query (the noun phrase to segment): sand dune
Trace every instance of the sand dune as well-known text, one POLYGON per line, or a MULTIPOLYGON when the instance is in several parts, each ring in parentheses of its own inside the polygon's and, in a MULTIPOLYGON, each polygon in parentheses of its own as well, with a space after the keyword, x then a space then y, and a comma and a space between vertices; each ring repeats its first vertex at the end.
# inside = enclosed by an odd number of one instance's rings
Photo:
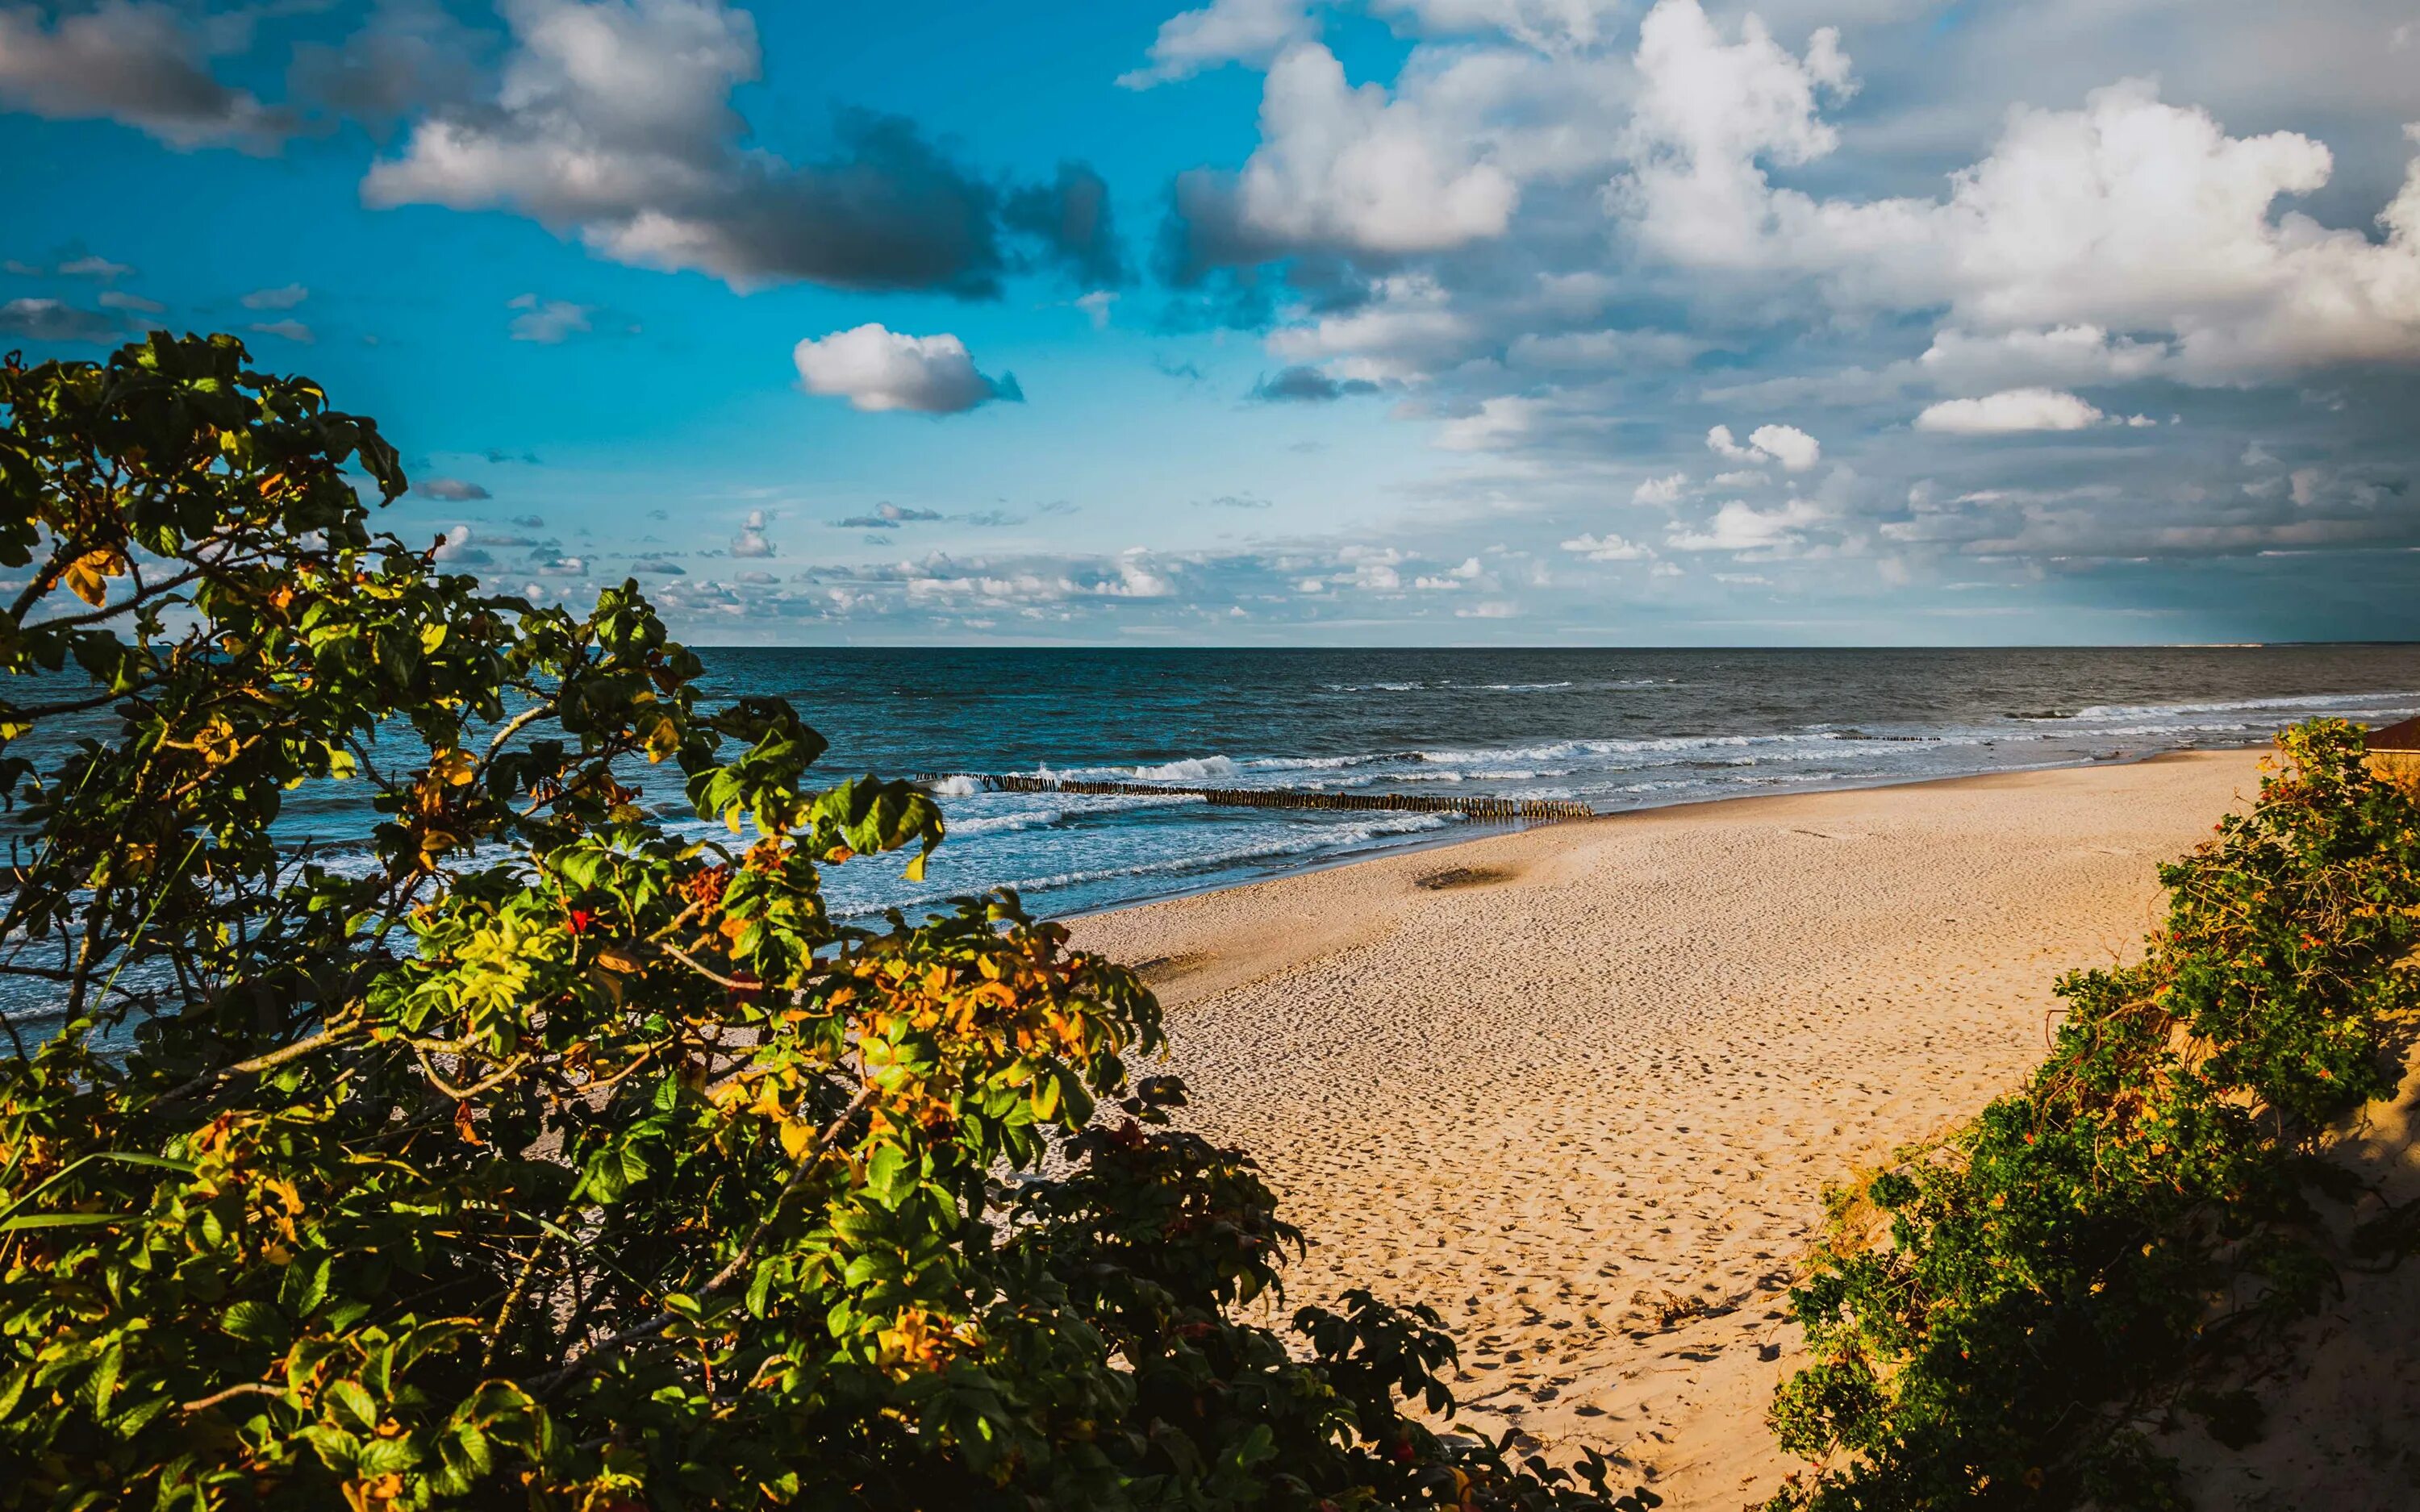
POLYGON ((1355 1283, 1438 1307, 1459 1338, 1467 1420, 1567 1452, 1584 1444, 1626 1454, 1676 1508, 1735 1508, 1759 1498, 1792 1467, 1761 1427, 1764 1404, 1798 1349, 1779 1308, 1794 1257, 1821 1220, 1823 1182, 1971 1113, 2041 1057, 2056 973, 2133 955, 2159 911, 2156 862, 2186 850, 2257 789, 2256 754, 2238 751, 1852 793, 1733 801, 1508 835, 1095 917, 1077 925, 1078 943, 1146 964, 1169 1008, 1175 1065, 1195 1088, 1194 1127, 1253 1151, 1316 1246, 1293 1276, 1291 1301, 1322 1300, 1355 1283))

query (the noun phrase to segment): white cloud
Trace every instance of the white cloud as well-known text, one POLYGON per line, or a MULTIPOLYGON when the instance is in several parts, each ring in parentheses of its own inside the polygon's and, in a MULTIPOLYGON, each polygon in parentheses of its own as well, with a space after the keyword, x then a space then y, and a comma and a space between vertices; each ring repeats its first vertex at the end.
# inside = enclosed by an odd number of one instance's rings
POLYGON ((1709 449, 1729 460, 1748 463, 1776 463, 1792 472, 1807 471, 1819 462, 1823 452, 1819 441, 1809 434, 1793 426, 1769 424, 1755 428, 1746 445, 1740 444, 1728 425, 1717 424, 1710 429, 1705 441, 1709 449))
POLYGON ((772 558, 779 552, 764 532, 768 522, 763 511, 751 511, 731 543, 730 553, 734 558, 752 559, 772 558))
POLYGON ((1472 322, 1455 308, 1449 293, 1433 275, 1408 272, 1373 280, 1369 299, 1350 309, 1277 329, 1266 339, 1270 352, 1293 363, 1319 363, 1341 359, 1338 377, 1381 381, 1417 379, 1457 358, 1476 335, 1472 322))
POLYGON ((1677 472, 1665 476, 1647 480, 1637 485, 1633 494, 1633 503, 1645 505, 1669 505, 1680 499, 1687 484, 1686 474, 1677 472))
POLYGON ((1520 196, 1512 176, 1477 155, 1474 142, 1447 130, 1413 99, 1390 100, 1380 84, 1348 86, 1341 62, 1325 46, 1305 41, 1280 54, 1267 74, 1261 111, 1262 140, 1233 184, 1232 210, 1240 232, 1269 244, 1389 255, 1438 252, 1502 235, 1520 196))
POLYGON ((1613 202, 1632 219, 1643 242, 1668 256, 1697 266, 1759 266, 1771 255, 1760 232, 1772 193, 1757 160, 1795 166, 1826 155, 1838 146, 1838 134, 1817 116, 1818 93, 1845 94, 1852 86, 1836 29, 1816 31, 1803 61, 1777 44, 1759 17, 1746 17, 1738 44, 1725 43, 1696 0, 1662 0, 1643 20, 1635 61, 1641 85, 1625 145, 1633 168, 1613 185, 1613 202))
POLYGON ((1116 82, 1127 89, 1145 89, 1233 61, 1264 68, 1289 45, 1317 36, 1318 25, 1302 0, 1214 0, 1206 7, 1179 13, 1162 23, 1149 51, 1150 66, 1120 76, 1116 82))
POLYGON ((1502 450, 1528 435, 1544 406, 1542 401, 1515 396, 1496 396, 1483 400, 1474 412, 1450 419, 1438 427, 1433 443, 1442 450, 1473 452, 1502 450))
POLYGON ((1827 517, 1823 509, 1812 501, 1793 499, 1775 509, 1760 512, 1740 500, 1722 504, 1709 526, 1696 530, 1677 523, 1668 529, 1668 545, 1682 551, 1772 551, 1798 545, 1804 529, 1827 517))
POLYGON ((596 307, 565 301, 542 300, 535 294, 523 294, 509 301, 507 307, 521 312, 514 316, 509 325, 511 339, 547 345, 560 344, 573 335, 590 332, 596 307))
POLYGON ((824 337, 800 340, 793 353, 802 385, 813 393, 846 397, 855 409, 867 411, 908 410, 932 414, 961 413, 993 399, 1021 399, 1012 376, 995 379, 979 373, 961 340, 953 333, 921 337, 892 332, 877 323, 872 323, 824 337))
POLYGON ((2006 391, 1982 397, 1942 401, 1924 409, 1915 423, 1917 430, 1966 436, 2079 430, 2102 424, 2106 418, 2101 410, 2073 393, 2040 388, 2006 391))
POLYGON ((1632 561, 1652 559, 1655 554, 1651 548, 1608 532, 1605 535, 1586 534, 1560 542, 1559 549, 1581 555, 1589 560, 1604 562, 1632 561))
POLYGON ((253 333, 271 336, 302 345, 313 345, 316 341, 316 334, 310 326, 297 319, 288 318, 271 322, 251 324, 245 329, 253 333))
POLYGON ((2420 360, 2420 162, 2379 218, 2383 240, 2325 226, 2275 202, 2325 187, 2335 165, 2324 144, 2290 131, 2233 138, 2207 110, 2163 102, 2153 83, 2133 78, 2090 92, 2080 110, 2016 108, 1991 155, 1954 175, 1948 199, 1822 199, 1770 184, 1764 164, 1801 165, 1832 152, 1839 141, 1817 105, 1849 86, 1848 64, 1829 32, 1817 32, 1802 58, 1780 47, 1752 16, 1728 43, 1695 0, 1661 0, 1643 24, 1637 60, 1643 86, 1629 142, 1632 169, 1614 183, 1610 201, 1646 250, 1686 267, 1808 274, 1843 307, 1918 309, 1947 303, 1959 337, 2004 338, 2001 358, 2059 366, 2098 365, 2118 378, 2159 362, 2184 381, 2223 384, 2342 362, 2420 360))
POLYGON ((1808 434, 1792 426, 1767 424, 1751 432, 1750 442, 1756 452, 1776 461, 1787 471, 1805 471, 1814 467, 1821 458, 1822 451, 1820 443, 1808 434))

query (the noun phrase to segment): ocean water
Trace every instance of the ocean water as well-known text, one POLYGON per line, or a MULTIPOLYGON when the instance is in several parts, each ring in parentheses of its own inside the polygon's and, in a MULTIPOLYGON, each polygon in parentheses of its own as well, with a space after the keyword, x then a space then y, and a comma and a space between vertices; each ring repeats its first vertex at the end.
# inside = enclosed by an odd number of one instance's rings
MULTIPOLYGON (((2420 713, 2420 646, 2077 650, 1504 651, 734 649, 705 652, 713 691, 783 695, 833 743, 823 770, 901 775, 1018 772, 1192 786, 1573 798, 1606 812, 1703 800, 2125 759, 2178 748, 2265 744, 2281 725, 2322 714, 2383 724, 2420 713)), ((916 904, 1005 883, 1054 914, 1094 911, 1494 828, 1444 814, 1284 811, 1212 807, 1200 799, 986 793, 947 782, 939 790, 951 834, 920 885, 903 882, 895 860, 863 859, 834 871, 828 890, 836 912, 916 904)))
MULTIPOLYGON (((1600 811, 2141 757, 2166 749, 2264 744, 2279 726, 2319 714, 2380 724, 2420 714, 2420 645, 2267 648, 1916 651, 718 649, 703 650, 708 696, 785 696, 831 742, 820 777, 1025 773, 1181 786, 1576 799, 1600 811)), ((1049 914, 1094 911, 1503 827, 1448 814, 1256 810, 1210 805, 1198 797, 988 793, 967 781, 936 783, 950 834, 921 884, 905 881, 901 857, 865 857, 829 872, 826 891, 835 912, 858 917, 1010 884, 1049 914)), ((340 866, 364 854, 375 816, 367 782, 313 783, 289 795, 281 829, 340 866)), ((721 833, 687 816, 676 768, 636 771, 644 799, 677 829, 721 833)), ((74 733, 59 729, 20 743, 28 756, 74 733)))

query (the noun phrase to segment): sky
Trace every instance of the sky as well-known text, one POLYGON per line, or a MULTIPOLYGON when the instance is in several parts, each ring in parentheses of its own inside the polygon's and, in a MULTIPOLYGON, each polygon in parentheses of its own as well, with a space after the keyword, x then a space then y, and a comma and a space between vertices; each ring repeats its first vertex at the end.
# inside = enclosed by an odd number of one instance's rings
POLYGON ((0 347, 89 361, 149 329, 236 332, 263 368, 308 374, 401 448, 413 486, 381 523, 499 590, 579 605, 628 576, 696 642, 1571 645, 2188 643, 2420 636, 2420 0, 1440 0, 796 4, 746 8, 716 0, 271 0, 0 4, 0 347))

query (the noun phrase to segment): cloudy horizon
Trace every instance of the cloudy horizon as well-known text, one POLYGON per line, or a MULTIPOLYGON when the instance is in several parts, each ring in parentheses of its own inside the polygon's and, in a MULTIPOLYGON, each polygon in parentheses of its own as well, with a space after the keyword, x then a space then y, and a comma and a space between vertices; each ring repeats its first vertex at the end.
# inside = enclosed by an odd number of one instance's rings
POLYGON ((310 373, 403 447, 414 488, 381 522, 500 589, 579 603, 628 574, 698 642, 1576 645, 2167 643, 2420 637, 2420 22, 2406 5, 2053 0, 1994 9, 1954 0, 1216 0, 1210 5, 933 5, 860 16, 687 0, 380 0, 288 11, 154 0, 0 4, 0 128, 14 222, 0 238, 0 347, 87 360, 148 328, 233 331, 263 366, 310 373))

